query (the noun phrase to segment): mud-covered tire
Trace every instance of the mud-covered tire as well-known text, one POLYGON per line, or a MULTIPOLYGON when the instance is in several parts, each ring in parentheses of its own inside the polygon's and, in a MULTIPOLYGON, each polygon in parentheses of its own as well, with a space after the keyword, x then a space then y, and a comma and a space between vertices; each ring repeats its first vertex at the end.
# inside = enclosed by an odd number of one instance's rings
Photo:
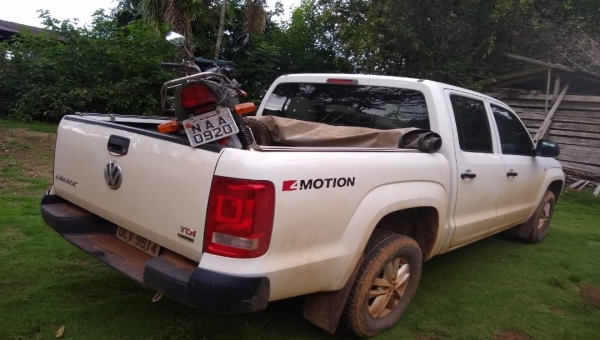
POLYGON ((370 337, 380 334, 398 322, 406 311, 418 287, 421 277, 423 261, 419 245, 409 237, 385 230, 375 230, 369 240, 364 252, 364 257, 343 312, 340 322, 341 327, 347 331, 359 337, 370 337), (390 282, 394 282, 397 289, 386 286, 390 282), (394 274, 392 279, 389 273, 394 274))
POLYGON ((512 228, 507 231, 507 234, 511 236, 526 242, 535 244, 544 240, 549 230, 553 215, 555 204, 555 195, 550 191, 546 191, 545 195, 534 213, 528 221, 521 225, 512 228))

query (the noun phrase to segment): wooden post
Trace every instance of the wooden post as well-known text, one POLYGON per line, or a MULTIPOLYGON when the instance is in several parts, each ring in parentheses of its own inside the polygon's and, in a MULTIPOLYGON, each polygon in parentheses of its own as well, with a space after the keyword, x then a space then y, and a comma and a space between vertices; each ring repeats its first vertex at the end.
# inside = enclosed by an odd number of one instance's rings
POLYGON ((547 114, 548 112, 548 102, 550 86, 551 76, 551 68, 548 68, 547 82, 547 86, 545 104, 545 109, 544 114, 547 114))
POLYGON ((535 135, 534 140, 537 141, 545 136, 549 129, 552 122, 552 119, 554 115, 566 94, 570 86, 570 82, 567 83, 558 97, 549 113, 547 115, 544 121, 535 135))
POLYGON ((561 73, 559 70, 556 75, 556 77, 553 94, 552 101, 550 102, 554 103, 557 98, 559 92, 561 80, 561 73))
POLYGON ((594 192, 594 195, 597 196, 600 194, 600 184, 598 184, 598 185, 594 192))

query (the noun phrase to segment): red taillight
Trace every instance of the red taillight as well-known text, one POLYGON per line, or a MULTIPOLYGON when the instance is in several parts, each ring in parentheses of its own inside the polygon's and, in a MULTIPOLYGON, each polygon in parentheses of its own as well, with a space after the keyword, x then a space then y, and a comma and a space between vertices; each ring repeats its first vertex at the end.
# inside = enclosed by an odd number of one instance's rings
POLYGON ((214 110, 216 105, 219 101, 217 95, 208 87, 202 84, 197 84, 185 87, 180 91, 178 100, 181 107, 187 111, 193 111, 194 114, 199 114, 214 110))
POLYGON ((356 79, 344 79, 330 78, 325 82, 332 84, 345 84, 356 85, 358 84, 358 80, 356 79))
POLYGON ((216 255, 239 258, 254 258, 264 255, 269 247, 273 225, 275 198, 275 191, 273 183, 266 181, 242 180, 215 176, 212 183, 208 207, 204 241, 204 251, 216 255))

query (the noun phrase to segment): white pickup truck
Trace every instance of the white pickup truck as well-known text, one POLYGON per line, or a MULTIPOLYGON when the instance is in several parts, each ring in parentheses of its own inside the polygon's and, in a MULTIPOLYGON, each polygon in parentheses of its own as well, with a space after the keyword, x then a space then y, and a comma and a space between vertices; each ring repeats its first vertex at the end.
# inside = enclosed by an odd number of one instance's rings
POLYGON ((45 194, 40 207, 44 221, 67 240, 142 285, 189 306, 219 313, 240 313, 262 310, 272 301, 306 295, 303 315, 314 324, 332 333, 339 326, 360 337, 374 336, 394 325, 406 311, 418 287, 424 261, 504 230, 532 243, 540 242, 547 234, 555 204, 564 185, 564 175, 557 159, 558 145, 544 139, 535 144, 514 111, 500 101, 469 90, 427 80, 366 75, 306 74, 282 76, 272 84, 256 114, 379 129, 417 127, 438 133, 444 142, 438 152, 430 153, 400 148, 271 146, 248 150, 212 143, 193 148, 184 136, 160 133, 155 129, 163 119, 100 115, 68 115, 61 121, 57 135, 53 187, 45 194))

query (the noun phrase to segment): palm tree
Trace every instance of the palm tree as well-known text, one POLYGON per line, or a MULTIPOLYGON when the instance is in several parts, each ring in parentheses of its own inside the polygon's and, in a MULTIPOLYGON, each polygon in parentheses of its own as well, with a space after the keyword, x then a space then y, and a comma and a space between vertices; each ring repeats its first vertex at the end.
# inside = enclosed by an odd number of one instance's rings
MULTIPOLYGON (((157 25, 164 22, 170 23, 173 30, 183 35, 187 39, 181 53, 183 58, 188 60, 194 57, 193 48, 192 23, 193 21, 205 19, 210 7, 214 4, 214 0, 138 0, 137 8, 144 21, 157 25)), ((245 0, 246 12, 246 28, 249 33, 254 33, 259 34, 264 31, 266 24, 265 0, 245 0)), ((223 32, 225 24, 226 11, 227 7, 227 0, 221 0, 220 20, 218 30, 217 40, 215 46, 215 60, 220 53, 223 32)))

